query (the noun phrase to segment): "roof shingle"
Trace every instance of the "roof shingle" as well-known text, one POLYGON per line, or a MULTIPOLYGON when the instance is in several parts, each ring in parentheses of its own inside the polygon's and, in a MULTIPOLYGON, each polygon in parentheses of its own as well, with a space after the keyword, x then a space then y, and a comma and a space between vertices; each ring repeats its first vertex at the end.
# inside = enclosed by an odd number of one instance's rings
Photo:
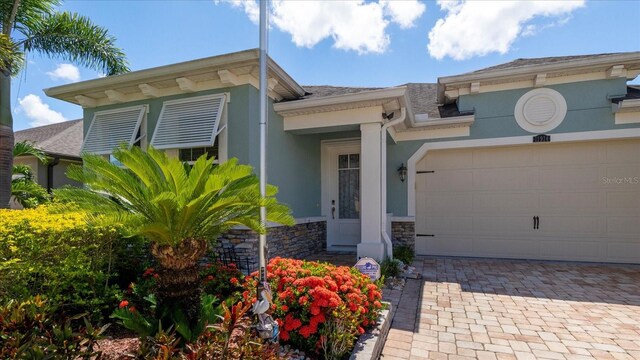
POLYGON ((26 141, 31 142, 37 148, 47 153, 76 157, 80 157, 80 153, 83 140, 83 126, 82 119, 74 120, 22 130, 14 133, 15 142, 26 141))

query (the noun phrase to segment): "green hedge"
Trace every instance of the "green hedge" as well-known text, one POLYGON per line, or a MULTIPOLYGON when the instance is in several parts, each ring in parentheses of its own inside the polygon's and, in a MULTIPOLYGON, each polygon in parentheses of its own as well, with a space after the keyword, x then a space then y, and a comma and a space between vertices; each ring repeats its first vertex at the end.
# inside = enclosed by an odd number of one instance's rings
POLYGON ((86 225, 83 212, 71 212, 57 213, 52 206, 42 206, 34 209, 18 210, 0 210, 0 302, 11 300, 24 300, 36 295, 43 295, 58 313, 66 315, 88 312, 94 319, 101 318, 108 313, 119 297, 121 284, 127 282, 117 277, 118 271, 125 268, 124 263, 134 273, 139 272, 140 247, 122 239, 116 226, 94 227, 86 225))

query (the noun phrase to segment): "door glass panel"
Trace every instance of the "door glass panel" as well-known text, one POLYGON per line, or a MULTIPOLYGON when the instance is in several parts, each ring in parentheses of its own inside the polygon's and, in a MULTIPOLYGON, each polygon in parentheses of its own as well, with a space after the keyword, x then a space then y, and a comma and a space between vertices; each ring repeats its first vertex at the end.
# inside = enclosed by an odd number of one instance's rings
POLYGON ((339 169, 345 169, 349 167, 349 161, 348 163, 349 155, 339 155, 338 160, 338 165, 339 169))
POLYGON ((359 168, 359 154, 350 154, 349 157, 349 167, 352 168, 359 168))
POLYGON ((339 196, 339 219, 360 219, 360 206, 359 202, 360 194, 360 185, 359 154, 352 154, 348 155, 339 155, 338 184, 339 196), (348 163, 344 165, 343 161, 348 163))

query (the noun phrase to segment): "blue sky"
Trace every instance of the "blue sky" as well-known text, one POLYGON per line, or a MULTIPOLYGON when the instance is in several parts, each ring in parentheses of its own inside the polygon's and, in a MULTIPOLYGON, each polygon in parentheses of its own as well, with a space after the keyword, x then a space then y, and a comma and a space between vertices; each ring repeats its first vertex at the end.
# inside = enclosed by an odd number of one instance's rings
MULTIPOLYGON (((302 85, 390 86, 413 82, 435 82, 437 77, 462 73, 520 58, 631 51, 640 51, 640 1, 509 2, 428 2, 361 1, 312 3, 308 2, 273 2, 269 49, 271 56, 302 85)), ((195 1, 109 1, 65 1, 60 9, 81 13, 107 28, 127 54, 132 70, 136 70, 257 47, 258 43, 258 27, 255 21, 256 3, 203 0, 195 1)), ((31 53, 26 71, 13 81, 12 100, 16 130, 82 117, 81 107, 46 97, 41 89, 80 80, 87 80, 100 76, 98 72, 73 66, 61 59, 47 59, 31 53)))

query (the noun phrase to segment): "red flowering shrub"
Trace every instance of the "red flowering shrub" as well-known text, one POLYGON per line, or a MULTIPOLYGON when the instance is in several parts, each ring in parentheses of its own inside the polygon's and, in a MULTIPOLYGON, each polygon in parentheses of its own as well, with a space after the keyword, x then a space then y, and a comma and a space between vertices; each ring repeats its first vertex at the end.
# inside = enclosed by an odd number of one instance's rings
POLYGON ((243 279, 243 275, 236 265, 232 263, 225 265, 219 262, 208 264, 202 267, 200 274, 203 284, 203 289, 204 293, 213 295, 221 299, 226 299, 241 289, 239 279, 243 279))
MULTIPOLYGON (((280 339, 306 352, 320 354, 326 344, 330 344, 339 338, 348 338, 350 344, 346 351, 351 350, 355 339, 366 327, 375 323, 382 305, 380 301, 382 297, 379 287, 356 269, 348 267, 339 267, 329 264, 290 259, 273 258, 267 266, 268 280, 274 294, 273 316, 280 324, 280 339), (335 326, 335 319, 339 319, 339 326, 335 326)), ((245 287, 255 292, 257 273, 253 273, 250 277, 245 278, 245 287)), ((324 348, 325 357, 328 353, 324 348)), ((247 291, 243 296, 248 296, 247 291)))

